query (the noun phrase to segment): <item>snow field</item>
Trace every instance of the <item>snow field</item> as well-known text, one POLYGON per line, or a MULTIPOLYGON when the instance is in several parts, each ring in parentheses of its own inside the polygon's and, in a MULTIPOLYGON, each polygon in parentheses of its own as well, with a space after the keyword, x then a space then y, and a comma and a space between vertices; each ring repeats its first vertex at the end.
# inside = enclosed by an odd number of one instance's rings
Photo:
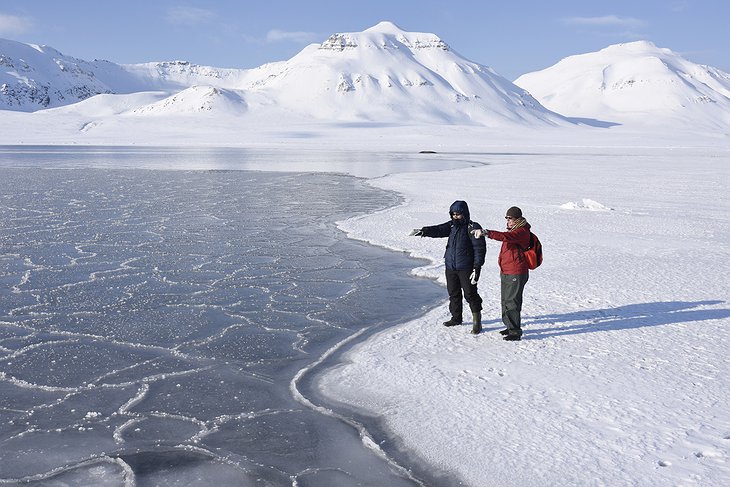
POLYGON ((498 242, 488 241, 487 259, 480 282, 485 332, 475 337, 468 334, 472 324, 466 314, 464 326, 449 330, 439 324, 448 317, 445 289, 444 303, 422 318, 384 332, 348 352, 343 365, 323 375, 319 386, 330 398, 383 418, 405 449, 416 451, 421 459, 462 477, 466 485, 721 485, 729 483, 730 418, 726 355, 730 314, 727 303, 728 201, 724 195, 730 170, 715 151, 600 149, 560 154, 482 156, 488 166, 443 172, 396 175, 373 181, 376 186, 404 193, 408 202, 397 208, 340 223, 350 236, 429 259, 434 263, 415 270, 415 274, 443 281, 442 257, 445 240, 405 237, 410 229, 446 221, 448 205, 457 198, 468 201, 473 219, 487 228, 502 228, 504 210, 518 204, 544 244, 545 262, 528 281, 523 310, 524 341, 506 344, 495 331, 502 328, 499 315, 498 242), (608 209, 601 211, 561 208, 565 203, 589 199, 608 209))

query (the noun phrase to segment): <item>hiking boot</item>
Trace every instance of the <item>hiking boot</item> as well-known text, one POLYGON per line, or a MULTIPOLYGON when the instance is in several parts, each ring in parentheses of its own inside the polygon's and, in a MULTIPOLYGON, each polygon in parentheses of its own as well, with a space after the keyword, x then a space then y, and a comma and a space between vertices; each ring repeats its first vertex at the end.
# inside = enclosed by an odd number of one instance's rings
POLYGON ((443 322, 443 325, 447 327, 456 326, 458 326, 462 324, 462 322, 461 320, 457 321, 453 316, 452 318, 445 322, 443 322))
POLYGON ((511 334, 507 334, 509 335, 504 336, 503 340, 508 341, 520 341, 521 339, 521 335, 511 334))
POLYGON ((478 334, 482 331, 481 318, 481 313, 479 312, 475 312, 477 313, 472 313, 473 321, 473 327, 471 331, 471 334, 478 334))
POLYGON ((504 330, 500 330, 499 333, 501 335, 505 336, 509 334, 509 330, 505 329, 504 330))

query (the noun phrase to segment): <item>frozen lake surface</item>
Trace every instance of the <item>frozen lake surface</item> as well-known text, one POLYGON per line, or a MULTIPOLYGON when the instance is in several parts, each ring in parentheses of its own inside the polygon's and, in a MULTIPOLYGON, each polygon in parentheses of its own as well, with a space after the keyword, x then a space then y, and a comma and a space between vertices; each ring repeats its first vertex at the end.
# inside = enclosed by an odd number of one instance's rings
POLYGON ((338 150, 285 149, 206 147, 70 146, 0 146, 0 167, 48 167, 69 169, 78 168, 176 170, 237 170, 340 173, 359 177, 372 178, 403 172, 439 171, 485 164, 467 153, 450 155, 446 158, 436 154, 422 154, 403 152, 369 152, 338 150))
MULTIPOLYGON (((396 194, 365 186, 362 180, 348 176, 322 173, 250 172, 245 164, 236 163, 234 150, 217 162, 205 160, 201 167, 218 170, 170 170, 171 155, 95 153, 90 158, 71 151, 18 152, 5 148, 0 159, 0 484, 22 480, 39 485, 296 485, 300 486, 419 485, 419 481, 364 446, 356 428, 303 403, 321 404, 316 396, 299 401, 295 378, 333 346, 363 330, 372 330, 419 316, 443 298, 443 290, 433 282, 408 276, 418 262, 399 254, 349 240, 334 227, 337 220, 399 204, 396 194)), ((377 170, 387 173, 387 164, 381 161, 377 170)), ((256 164, 266 166, 263 155, 256 164)))

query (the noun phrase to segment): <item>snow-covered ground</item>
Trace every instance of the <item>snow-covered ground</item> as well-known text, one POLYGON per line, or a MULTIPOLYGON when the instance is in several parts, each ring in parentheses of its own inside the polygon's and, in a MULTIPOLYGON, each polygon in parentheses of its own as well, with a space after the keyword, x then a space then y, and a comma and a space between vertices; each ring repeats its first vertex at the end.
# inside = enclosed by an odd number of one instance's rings
POLYGON ((525 292, 523 341, 512 343, 501 340, 497 257, 499 242, 488 241, 487 261, 478 286, 484 301, 485 332, 470 336, 471 322, 452 329, 440 325, 448 315, 445 289, 443 304, 422 318, 383 332, 348 351, 342 364, 323 375, 318 385, 328 397, 382 419, 407 450, 414 451, 421 460, 458 475, 469 486, 581 485, 730 485, 730 384, 728 359, 730 240, 730 155, 727 147, 683 148, 678 140, 675 148, 604 147, 533 149, 518 146, 470 156, 488 165, 445 172, 398 174, 371 181, 373 185, 403 193, 407 201, 397 208, 342 222, 340 227, 353 237, 429 259, 433 263, 415 270, 415 274, 442 281, 444 239, 407 237, 410 229, 446 221, 449 204, 458 198, 468 201, 473 219, 491 230, 503 227, 505 209, 518 204, 544 244, 545 263, 532 273, 525 292))
POLYGON ((544 244, 545 263, 530 275, 523 307, 525 338, 516 344, 500 340, 497 243, 489 240, 487 260, 479 285, 484 302, 485 333, 469 335, 470 323, 452 330, 439 325, 447 317, 446 290, 442 304, 420 319, 381 333, 348 351, 343 364, 322 375, 319 384, 323 395, 381 419, 408 454, 458 476, 469 486, 584 485, 730 485, 730 385, 728 360, 730 241, 730 141, 726 129, 706 134, 703 128, 684 124, 658 130, 633 126, 499 129, 478 126, 378 124, 262 121, 256 124, 225 115, 140 118, 123 116, 96 119, 92 128, 80 130, 84 117, 61 108, 31 114, 4 112, 0 118, 0 144, 230 146, 301 152, 303 161, 257 167, 253 160, 247 169, 341 171, 371 178, 372 185, 404 194, 404 205, 339 224, 350 236, 428 259, 432 263, 414 271, 417 275, 442 280, 443 240, 408 237, 410 229, 447 220, 447 209, 456 198, 468 201, 474 219, 487 228, 501 229, 506 208, 518 204, 544 244), (443 171, 371 176, 383 157, 413 156, 423 149, 438 152, 420 155, 429 170, 443 160, 443 171), (317 164, 317 151, 340 150, 344 163, 333 168, 317 164), (456 162, 470 162, 474 167, 454 170, 456 162))
POLYGON ((236 116, 163 117, 132 120, 126 116, 101 119, 88 131, 78 131, 83 118, 62 108, 33 114, 2 112, 0 144, 104 144, 109 145, 232 146, 301 152, 303 164, 264 165, 260 169, 343 171, 368 177, 368 152, 376 169, 379 158, 431 149, 437 154, 421 154, 429 169, 442 160, 444 171, 406 173, 370 179, 373 185, 404 194, 404 205, 339 224, 350 236, 428 259, 433 263, 415 271, 417 275, 442 280, 443 240, 408 237, 410 229, 446 221, 449 204, 458 198, 468 201, 474 220, 491 229, 503 228, 505 208, 518 204, 544 244, 545 264, 532 273, 525 293, 523 342, 507 343, 499 337, 498 243, 491 240, 479 288, 484 302, 485 333, 469 335, 470 323, 448 330, 439 324, 447 317, 446 292, 443 303, 423 318, 384 332, 353 348, 340 366, 322 376, 319 385, 324 395, 382 419, 407 452, 476 486, 575 485, 730 485, 730 384, 728 363, 730 219, 730 140, 725 130, 712 133, 686 125, 654 130, 632 126, 492 129, 478 126, 369 124, 310 122, 235 124, 236 116), (324 149, 353 153, 355 162, 328 169, 311 158, 324 149), (454 170, 454 161, 471 162, 475 167, 454 170))

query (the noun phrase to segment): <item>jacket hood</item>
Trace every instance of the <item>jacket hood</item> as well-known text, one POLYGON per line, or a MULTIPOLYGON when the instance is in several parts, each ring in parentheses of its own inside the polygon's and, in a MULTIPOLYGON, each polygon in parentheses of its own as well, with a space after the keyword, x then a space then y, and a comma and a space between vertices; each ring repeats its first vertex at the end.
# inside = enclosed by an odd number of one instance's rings
POLYGON ((468 206, 465 201, 458 200, 453 202, 449 210, 449 218, 453 212, 461 212, 464 216, 464 221, 468 223, 470 220, 470 215, 468 206))

